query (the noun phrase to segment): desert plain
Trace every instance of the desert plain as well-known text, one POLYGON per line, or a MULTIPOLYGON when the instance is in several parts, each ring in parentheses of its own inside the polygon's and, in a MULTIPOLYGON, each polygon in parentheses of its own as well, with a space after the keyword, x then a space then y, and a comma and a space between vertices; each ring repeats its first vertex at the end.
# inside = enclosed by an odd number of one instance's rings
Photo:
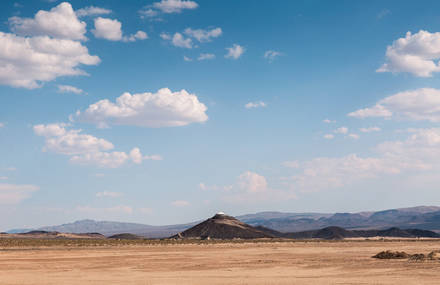
POLYGON ((108 244, 90 241, 85 244, 75 242, 20 244, 2 242, 0 248, 0 284, 183 284, 440 284, 440 261, 379 260, 371 257, 382 250, 404 251, 410 254, 425 253, 440 249, 440 241, 432 240, 401 240, 366 240, 323 241, 231 242, 193 242, 177 243, 115 241, 108 244))

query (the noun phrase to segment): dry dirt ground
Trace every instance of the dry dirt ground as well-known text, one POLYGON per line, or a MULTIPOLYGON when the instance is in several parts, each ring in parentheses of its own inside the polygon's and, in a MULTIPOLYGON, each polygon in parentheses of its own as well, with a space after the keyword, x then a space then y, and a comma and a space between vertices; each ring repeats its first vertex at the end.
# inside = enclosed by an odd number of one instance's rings
POLYGON ((363 241, 319 242, 240 243, 157 245, 125 245, 74 247, 0 248, 0 284, 181 284, 404 284, 440 284, 440 261, 413 262, 405 260, 378 260, 370 257, 385 249, 404 251, 408 253, 426 253, 440 249, 440 241, 363 241))

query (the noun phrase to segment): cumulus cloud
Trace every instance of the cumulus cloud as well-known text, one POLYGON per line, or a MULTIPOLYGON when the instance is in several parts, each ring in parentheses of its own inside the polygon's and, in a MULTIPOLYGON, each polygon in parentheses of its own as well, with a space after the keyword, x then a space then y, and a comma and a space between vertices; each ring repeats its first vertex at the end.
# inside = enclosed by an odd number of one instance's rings
POLYGON ((106 127, 110 125, 132 125, 144 127, 161 127, 184 126, 193 123, 200 123, 204 122, 209 118, 206 114, 207 107, 199 101, 196 95, 190 94, 184 90, 173 92, 167 88, 163 88, 154 93, 145 93, 135 94, 125 93, 116 99, 115 103, 106 99, 97 102, 91 105, 83 112, 78 111, 76 114, 78 120, 95 124, 99 127, 106 127))
POLYGON ((376 155, 368 157, 362 157, 356 154, 352 154, 337 158, 323 157, 317 158, 307 161, 301 162, 298 174, 291 177, 292 189, 300 191, 315 191, 333 188, 337 188, 367 179, 371 179, 387 175, 394 175, 402 173, 406 171, 432 171, 437 172, 440 168, 440 128, 433 128, 431 129, 415 129, 407 139, 403 140, 384 142, 375 147, 376 155))
POLYGON ((377 132, 381 131, 381 128, 377 127, 369 127, 365 128, 360 128, 359 130, 364 133, 377 132))
POLYGON ((215 55, 213 54, 205 53, 203 53, 196 59, 200 61, 203 60, 208 60, 215 59, 215 55))
POLYGON ((27 18, 13 17, 9 19, 11 30, 16 34, 0 32, 0 84, 31 89, 41 87, 42 83, 50 81, 62 76, 69 76, 88 75, 85 71, 77 68, 81 65, 97 65, 100 61, 99 57, 90 55, 87 48, 79 41, 86 40, 86 23, 79 20, 69 3, 64 2, 48 11, 39 10, 33 18, 27 18))
POLYGON ((264 53, 264 58, 268 60, 269 62, 273 62, 276 58, 283 55, 283 53, 277 51, 271 50, 269 50, 264 53))
POLYGON ((419 77, 431 77, 433 72, 440 72, 440 67, 438 61, 440 58, 440 33, 431 33, 427 31, 421 30, 417 33, 413 34, 411 32, 407 32, 404 38, 399 38, 398 40, 394 41, 392 45, 387 47, 386 54, 387 61, 376 72, 391 72, 395 73, 400 72, 407 72, 419 77))
POLYGON ((78 94, 82 94, 85 92, 81 89, 73 86, 67 85, 58 85, 58 92, 61 93, 71 93, 78 94))
POLYGON ((2 128, 6 125, 4 123, 0 122, 0 128, 2 128))
POLYGON ((100 38, 109 40, 114 41, 118 41, 122 40, 122 32, 121 28, 122 24, 117 20, 116 19, 114 20, 106 18, 99 17, 94 20, 94 24, 95 28, 92 31, 96 38, 100 38))
MULTIPOLYGON (((180 33, 175 33, 171 40, 171 41, 174 46, 183 48, 187 48, 191 49, 193 46, 192 41, 190 38, 186 38, 180 33)), ((163 38, 165 39, 164 36, 163 38)))
POLYGON ((193 60, 189 57, 185 56, 183 57, 184 61, 189 62, 190 62, 193 60))
POLYGON ((245 103, 245 108, 248 109, 264 107, 268 106, 267 105, 265 102, 261 101, 257 101, 255 102, 250 102, 246 104, 245 103))
POLYGON ((130 151, 129 155, 131 159, 134 163, 138 164, 142 163, 143 160, 162 160, 162 157, 159 155, 154 155, 146 156, 142 155, 142 154, 139 148, 134 148, 130 151))
POLYGON ((348 137, 352 139, 355 139, 356 140, 360 138, 361 137, 357 134, 349 134, 348 137))
POLYGON ((237 44, 233 44, 233 46, 225 49, 229 52, 225 55, 225 58, 237 59, 245 52, 245 48, 237 44))
POLYGON ((133 148, 129 153, 113 151, 109 152, 115 147, 112 143, 104 139, 102 139, 86 134, 82 134, 80 130, 67 130, 65 124, 52 124, 44 125, 40 124, 33 127, 34 131, 36 135, 45 137, 45 145, 42 151, 47 151, 70 156, 70 162, 77 164, 88 165, 93 165, 104 168, 116 168, 121 166, 130 160, 137 164, 147 159, 156 160, 162 159, 159 155, 147 156, 143 156, 138 148, 133 148))
POLYGON ((138 11, 142 19, 148 18, 151 20, 155 19, 158 20, 163 20, 160 18, 155 18, 163 14, 167 14, 180 13, 184 10, 190 10, 195 9, 199 6, 196 2, 187 0, 163 0, 144 7, 138 11))
POLYGON ((328 124, 333 123, 337 122, 335 120, 325 119, 324 118, 323 122, 328 124))
POLYGON ((117 168, 121 166, 126 163, 129 157, 125 152, 101 152, 92 152, 79 155, 75 155, 70 158, 70 162, 77 164, 84 165, 92 165, 103 168, 117 168))
POLYGON ((158 15, 159 13, 159 11, 152 9, 151 6, 146 6, 138 11, 139 14, 142 19, 148 18, 152 18, 158 15))
POLYGON ((440 90, 432 88, 422 88, 419 89, 401 92, 385 98, 376 103, 375 107, 362 109, 349 113, 348 116, 359 118, 374 117, 379 117, 403 119, 419 121, 424 120, 434 122, 440 122, 440 90))
POLYGON ((98 192, 96 193, 96 197, 101 198, 107 197, 114 198, 121 197, 123 194, 119 192, 104 191, 102 192, 98 192))
POLYGON ((172 202, 171 201, 171 205, 177 207, 185 207, 190 205, 191 204, 187 201, 183 200, 177 200, 172 202))
POLYGON ((93 6, 89 6, 87 7, 86 7, 76 10, 75 14, 76 12, 77 17, 95 16, 98 15, 106 15, 112 13, 112 10, 100 7, 93 6))
POLYGON ((17 34, 23 36, 48 36, 59 39, 80 40, 84 40, 87 38, 83 35, 86 33, 86 23, 79 20, 71 6, 68 2, 64 2, 48 11, 41 10, 36 13, 35 18, 27 18, 13 17, 9 18, 9 23, 12 31, 17 34))
POLYGON ((143 40, 148 39, 148 35, 143 31, 138 31, 134 34, 123 38, 123 41, 133 42, 137 40, 143 40))
POLYGON ((265 177, 256 173, 248 171, 247 171, 240 175, 238 179, 238 183, 239 187, 247 192, 252 193, 262 192, 266 191, 268 187, 267 182, 265 177))
POLYGON ((161 12, 170 14, 171 13, 179 13, 183 11, 181 10, 188 9, 195 9, 199 6, 198 5, 197 3, 193 1, 177 0, 161 0, 163 1, 153 3, 153 7, 161 11, 161 12))
POLYGON ((212 41, 213 38, 216 38, 222 35, 222 29, 217 27, 210 30, 186 28, 183 32, 188 36, 194 38, 198 41, 203 43, 204 42, 208 42, 212 41))
POLYGON ((148 38, 148 35, 142 31, 138 31, 134 34, 129 36, 123 36, 122 28, 122 24, 118 20, 99 17, 94 20, 94 27, 95 27, 92 31, 95 37, 112 41, 116 41, 133 42, 137 40, 144 40, 148 38))
POLYGON ((46 137, 46 142, 44 150, 66 155, 83 154, 94 152, 106 151, 114 148, 113 144, 106 140, 97 138, 87 134, 81 134, 81 130, 66 130, 64 125, 58 124, 43 125, 34 125, 34 131, 37 135, 46 137))
POLYGON ((341 134, 347 134, 348 132, 348 128, 346 127, 341 127, 337 128, 335 131, 334 129, 334 133, 341 134))
POLYGON ((329 140, 334 138, 334 135, 332 134, 326 134, 322 137, 329 140))
POLYGON ((19 184, 12 184, 0 183, 0 204, 6 205, 17 204, 21 202, 23 200, 27 198, 31 197, 32 193, 40 189, 39 188, 39 187, 35 185, 19 184))
POLYGON ((170 34, 166 33, 164 33, 164 32, 160 34, 160 37, 164 40, 171 40, 172 38, 170 34))
POLYGON ((100 61, 99 57, 90 55, 87 48, 77 41, 66 39, 57 39, 46 36, 30 37, 22 37, 7 33, 0 32, 0 84, 9 85, 15 87, 22 87, 31 89, 41 87, 41 82, 46 82, 51 81, 61 76, 70 76, 87 75, 87 73, 77 67, 81 64, 90 65, 97 65, 100 61))

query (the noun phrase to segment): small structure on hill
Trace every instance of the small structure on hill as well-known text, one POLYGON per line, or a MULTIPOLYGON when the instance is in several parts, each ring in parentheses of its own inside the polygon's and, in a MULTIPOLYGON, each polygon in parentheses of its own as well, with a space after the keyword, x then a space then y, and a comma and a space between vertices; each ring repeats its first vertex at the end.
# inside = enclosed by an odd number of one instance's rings
POLYGON ((201 239, 205 240, 210 239, 233 239, 237 238, 244 239, 267 238, 273 238, 274 236, 269 233, 246 224, 231 216, 229 216, 222 212, 218 212, 217 214, 201 223, 196 225, 191 228, 171 237, 177 239, 183 239, 187 238, 192 239, 201 239))

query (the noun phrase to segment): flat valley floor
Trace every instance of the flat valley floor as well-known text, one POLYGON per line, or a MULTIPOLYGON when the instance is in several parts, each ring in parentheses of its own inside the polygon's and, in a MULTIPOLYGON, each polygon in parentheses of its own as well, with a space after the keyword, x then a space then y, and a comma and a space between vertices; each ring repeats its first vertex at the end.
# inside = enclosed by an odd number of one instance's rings
POLYGON ((129 245, 93 246, 80 247, 76 246, 57 246, 26 248, 8 247, 0 248, 0 284, 172 284, 396 284, 440 284, 440 261, 377 260, 370 257, 383 250, 393 250, 404 251, 411 254, 418 253, 427 254, 434 250, 440 250, 440 241, 358 241, 324 242, 280 242, 234 243, 129 245))

